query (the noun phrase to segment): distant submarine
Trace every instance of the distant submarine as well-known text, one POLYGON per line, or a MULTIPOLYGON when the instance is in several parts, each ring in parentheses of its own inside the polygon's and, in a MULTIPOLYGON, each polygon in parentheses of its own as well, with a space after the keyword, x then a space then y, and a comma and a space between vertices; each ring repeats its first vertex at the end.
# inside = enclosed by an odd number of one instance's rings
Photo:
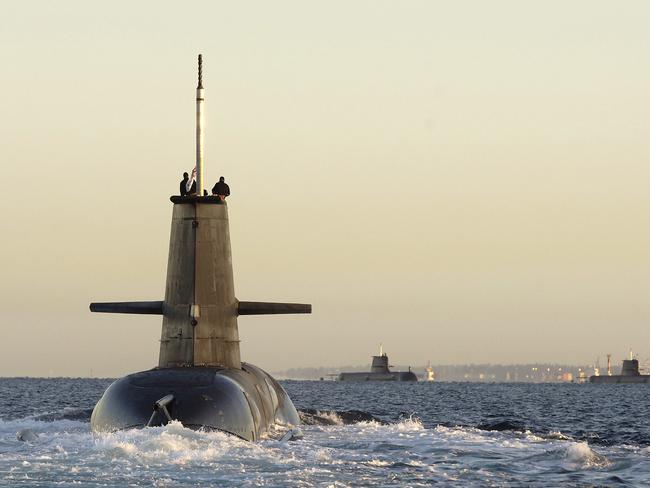
POLYGON ((394 372, 390 371, 388 357, 383 351, 383 347, 380 345, 379 356, 372 356, 371 372, 343 372, 338 375, 338 381, 353 381, 357 382, 372 381, 418 381, 417 376, 410 369, 406 372, 394 372))
MULTIPOLYGON (((650 383, 650 375, 640 373, 638 360, 633 357, 632 351, 630 351, 630 358, 623 361, 620 375, 594 375, 589 378, 589 382, 597 384, 629 384, 650 383)), ((608 363, 608 374, 611 370, 611 368, 608 363)), ((609 354, 608 356, 608 362, 609 364, 609 354)))
POLYGON ((199 73, 196 94, 196 152, 197 196, 172 196, 173 209, 164 301, 91 303, 90 310, 94 312, 146 314, 162 314, 162 330, 158 366, 150 370, 131 374, 112 383, 104 393, 92 412, 91 427, 95 433, 162 425, 177 419, 187 428, 223 431, 249 441, 257 440, 275 424, 287 425, 287 432, 300 423, 298 413, 286 392, 276 380, 260 368, 240 361, 237 315, 312 313, 310 304, 300 304, 239 301, 235 299, 227 205, 217 196, 203 196, 203 116, 204 94, 202 83, 202 56, 198 55, 199 73))

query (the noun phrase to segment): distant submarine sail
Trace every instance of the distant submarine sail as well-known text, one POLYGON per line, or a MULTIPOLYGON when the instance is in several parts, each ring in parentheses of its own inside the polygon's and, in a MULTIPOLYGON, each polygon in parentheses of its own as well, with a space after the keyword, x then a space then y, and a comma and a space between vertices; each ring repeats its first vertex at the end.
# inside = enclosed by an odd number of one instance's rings
POLYGON ((388 356, 383 350, 383 345, 380 344, 379 356, 372 356, 371 370, 368 372, 341 372, 338 376, 338 381, 352 381, 356 382, 369 381, 417 381, 417 376, 412 372, 410 366, 408 371, 404 372, 398 372, 390 371, 388 356))
POLYGON ((241 361, 237 317, 244 315, 311 313, 311 304, 239 301, 235 298, 227 205, 219 196, 203 196, 203 117, 204 91, 202 83, 202 56, 198 55, 199 73, 196 95, 196 144, 197 196, 172 196, 173 209, 164 301, 91 303, 90 310, 94 312, 162 315, 162 328, 158 366, 150 370, 131 374, 112 383, 104 393, 92 412, 91 427, 94 432, 110 432, 125 429, 164 425, 173 420, 179 421, 187 428, 217 430, 251 441, 259 439, 275 424, 285 425, 290 429, 301 422, 289 395, 272 376, 256 366, 241 361))

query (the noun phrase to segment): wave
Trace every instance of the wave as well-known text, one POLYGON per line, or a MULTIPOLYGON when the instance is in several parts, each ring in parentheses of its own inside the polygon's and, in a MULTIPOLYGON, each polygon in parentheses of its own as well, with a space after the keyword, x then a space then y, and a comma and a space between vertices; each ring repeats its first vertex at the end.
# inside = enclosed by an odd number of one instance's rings
MULTIPOLYGON (((473 429, 486 432, 511 432, 517 435, 527 436, 532 440, 555 440, 573 442, 587 442, 591 444, 611 446, 618 444, 606 438, 602 439, 595 433, 588 432, 575 436, 568 435, 557 429, 536 428, 525 423, 519 419, 505 419, 485 421, 473 425, 455 424, 445 424, 425 425, 432 430, 441 427, 467 429, 473 429)), ((306 426, 342 426, 363 423, 373 423, 379 425, 392 425, 399 424, 405 421, 417 420, 420 426, 424 424, 413 414, 408 415, 403 413, 396 415, 390 420, 379 417, 367 411, 355 409, 347 410, 336 410, 303 408, 298 410, 302 424, 306 426)), ((0 421, 0 430, 13 429, 13 433, 19 436, 24 429, 32 430, 38 434, 42 430, 52 430, 41 424, 65 422, 59 427, 79 429, 76 423, 87 424, 90 420, 93 408, 83 407, 66 407, 59 410, 35 414, 19 419, 0 421)), ((643 446, 648 444, 647 439, 634 439, 633 443, 643 446)), ((28 433, 23 437, 33 437, 28 433)))
POLYGON ((560 431, 556 431, 552 430, 549 432, 544 437, 548 439, 563 440, 571 441, 574 439, 573 438, 569 436, 564 434, 560 431))
MULTIPOLYGON (((552 430, 534 429, 519 421, 513 420, 501 420, 490 423, 482 423, 475 427, 476 429, 486 431, 509 432, 524 434, 542 439, 569 441, 574 441, 574 438, 565 434, 558 430, 552 430)), ((593 437, 589 436, 587 438, 581 440, 588 441, 586 440, 594 441, 593 437)))
POLYGON ((523 433, 529 430, 524 424, 518 421, 502 420, 494 422, 479 424, 476 428, 480 430, 491 431, 511 431, 523 433))
POLYGON ((565 456, 569 469, 599 468, 606 467, 612 463, 603 455, 599 454, 592 450, 586 442, 572 443, 566 449, 565 456))
POLYGON ((52 422, 62 420, 84 421, 89 423, 93 408, 80 408, 66 407, 61 410, 34 415, 27 417, 36 420, 46 422, 52 422))
MULTIPOLYGON (((404 476, 413 484, 427 484, 434 479, 444 485, 469 486, 502 485, 509 480, 522 480, 517 473, 534 471, 543 478, 543 473, 551 473, 563 480, 573 472, 591 471, 594 478, 603 470, 616 471, 620 463, 612 464, 608 458, 615 459, 621 455, 618 450, 600 449, 596 452, 587 442, 572 442, 556 431, 544 439, 527 432, 513 432, 507 429, 486 431, 473 427, 442 427, 426 428, 418 418, 412 417, 390 423, 364 419, 346 424, 337 410, 301 411, 320 420, 304 427, 305 435, 301 441, 288 443, 271 437, 254 444, 218 431, 191 430, 176 421, 163 426, 92 435, 87 422, 64 420, 45 422, 33 419, 10 423, 11 427, 35 425, 42 428, 36 440, 21 443, 7 435, 0 436, 0 467, 18 466, 14 481, 22 474, 50 479, 52 469, 60 476, 72 476, 70 469, 79 469, 83 481, 90 486, 98 469, 111 480, 114 486, 135 485, 142 476, 170 480, 168 486, 192 486, 206 480, 222 485, 254 485, 258 483, 274 486, 306 486, 331 484, 332 477, 353 486, 360 476, 380 486, 390 476, 404 476)), ((0 422, 3 431, 9 435, 9 424, 0 422)))
POLYGON ((261 454, 255 443, 250 443, 228 434, 216 431, 198 431, 186 428, 179 421, 173 421, 164 426, 141 429, 134 429, 102 434, 95 437, 93 449, 113 459, 129 458, 145 463, 159 463, 180 465, 185 464, 203 463, 218 460, 242 450, 254 452, 257 456, 261 454))
MULTIPOLYGON (((388 422, 367 412, 360 410, 323 410, 306 408, 304 409, 299 409, 298 412, 302 422, 307 425, 346 425, 361 422, 375 422, 381 424, 388 424, 388 422)), ((63 420, 67 420, 85 422, 89 422, 92 414, 93 408, 82 408, 66 407, 60 410, 31 415, 20 419, 14 419, 14 421, 27 420, 32 420, 44 422, 54 422, 63 420)))
POLYGON ((389 423, 367 412, 359 410, 328 410, 306 409, 299 409, 298 411, 301 421, 307 425, 346 425, 363 422, 373 422, 384 425, 389 423))

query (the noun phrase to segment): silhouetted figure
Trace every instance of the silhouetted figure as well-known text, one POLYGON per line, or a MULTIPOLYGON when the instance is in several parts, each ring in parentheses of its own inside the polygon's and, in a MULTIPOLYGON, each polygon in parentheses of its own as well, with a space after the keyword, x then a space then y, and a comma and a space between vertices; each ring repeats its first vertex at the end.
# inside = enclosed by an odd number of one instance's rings
POLYGON ((192 179, 191 185, 188 190, 188 185, 190 178, 187 172, 183 172, 183 179, 180 183, 180 196, 196 196, 196 167, 192 172, 191 181, 192 179))
POLYGON ((183 179, 180 183, 180 196, 187 196, 188 194, 187 185, 188 179, 189 181, 189 176, 187 172, 183 172, 183 179))
POLYGON ((206 189, 204 189, 203 192, 203 196, 208 196, 208 193, 206 189))
POLYGON ((223 200, 230 195, 230 190, 228 184, 226 184, 223 176, 221 176, 218 182, 214 186, 212 190, 212 195, 217 195, 223 200))

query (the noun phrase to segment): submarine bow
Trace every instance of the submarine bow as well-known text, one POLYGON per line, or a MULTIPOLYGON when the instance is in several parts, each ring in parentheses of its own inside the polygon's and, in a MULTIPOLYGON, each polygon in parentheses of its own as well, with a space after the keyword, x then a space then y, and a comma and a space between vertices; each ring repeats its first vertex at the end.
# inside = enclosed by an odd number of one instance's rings
POLYGON ((199 55, 199 82, 197 88, 197 192, 199 196, 171 196, 173 207, 164 301, 90 303, 90 311, 106 313, 153 314, 163 316, 158 366, 151 370, 131 374, 111 384, 95 407, 91 417, 91 428, 97 432, 161 425, 176 419, 188 427, 220 430, 248 440, 257 440, 275 424, 298 425, 300 420, 292 401, 279 383, 270 375, 258 367, 241 361, 237 317, 241 315, 311 313, 311 304, 240 301, 235 298, 227 203, 219 196, 203 196, 203 95, 201 59, 199 55))

